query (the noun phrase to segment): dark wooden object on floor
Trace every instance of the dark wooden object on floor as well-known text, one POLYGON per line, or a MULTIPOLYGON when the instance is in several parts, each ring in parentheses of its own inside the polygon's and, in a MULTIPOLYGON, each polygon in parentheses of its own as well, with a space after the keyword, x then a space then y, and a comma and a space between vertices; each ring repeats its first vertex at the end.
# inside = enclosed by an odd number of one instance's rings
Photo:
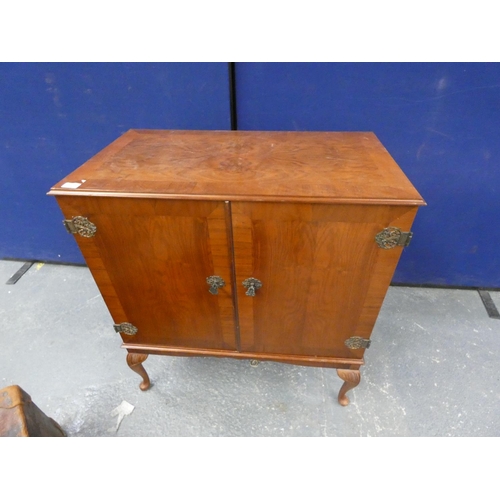
POLYGON ((65 225, 74 235, 115 322, 115 329, 122 336, 129 366, 142 377, 141 390, 149 388, 149 379, 142 365, 148 354, 230 357, 336 368, 344 383, 339 395, 340 404, 347 405, 346 392, 359 384, 359 371, 374 325, 404 245, 411 239, 410 229, 419 206, 425 202, 372 132, 305 132, 181 131, 133 130, 126 133, 52 188, 66 219, 65 225))
POLYGON ((61 427, 54 420, 47 416, 32 402, 31 398, 23 389, 16 385, 0 389, 0 437, 63 437, 65 434, 61 427))

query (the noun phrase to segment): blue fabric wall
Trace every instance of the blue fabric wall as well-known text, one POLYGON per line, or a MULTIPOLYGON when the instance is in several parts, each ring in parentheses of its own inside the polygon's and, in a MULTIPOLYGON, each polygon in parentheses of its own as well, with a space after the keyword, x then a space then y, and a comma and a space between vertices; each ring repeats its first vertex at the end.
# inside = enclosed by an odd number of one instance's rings
MULTIPOLYGON (((380 64, 308 63, 300 64, 266 63, 239 63, 235 65, 238 129, 248 130, 373 130, 429 204, 417 214, 412 244, 404 252, 393 281, 412 284, 500 287, 500 140, 500 65, 495 63, 380 64)), ((226 63, 100 64, 22 64, 0 64, 0 224, 0 257, 82 263, 83 259, 73 239, 66 234, 60 223, 61 214, 54 199, 45 195, 50 187, 129 128, 230 129, 228 68, 226 63)))

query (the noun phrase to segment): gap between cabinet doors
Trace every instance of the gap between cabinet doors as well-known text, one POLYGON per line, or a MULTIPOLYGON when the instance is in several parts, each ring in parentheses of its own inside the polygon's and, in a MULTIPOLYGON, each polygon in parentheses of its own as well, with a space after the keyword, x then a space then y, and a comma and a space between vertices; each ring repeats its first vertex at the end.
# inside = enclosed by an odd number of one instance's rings
POLYGON ((230 259, 230 264, 232 288, 234 314, 235 334, 236 345, 238 352, 241 352, 240 323, 239 318, 238 300, 236 276, 236 268, 234 246, 234 239, 232 217, 232 207, 230 201, 224 201, 224 208, 229 255, 230 259))

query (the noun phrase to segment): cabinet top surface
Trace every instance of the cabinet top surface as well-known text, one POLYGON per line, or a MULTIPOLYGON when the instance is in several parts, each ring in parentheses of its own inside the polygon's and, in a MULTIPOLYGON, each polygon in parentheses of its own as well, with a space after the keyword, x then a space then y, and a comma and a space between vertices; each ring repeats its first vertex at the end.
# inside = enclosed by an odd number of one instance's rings
POLYGON ((53 187, 48 194, 55 195, 110 196, 133 197, 281 201, 303 201, 329 203, 372 203, 421 205, 425 202, 377 138, 372 132, 272 132, 238 131, 130 130, 124 134, 53 187))

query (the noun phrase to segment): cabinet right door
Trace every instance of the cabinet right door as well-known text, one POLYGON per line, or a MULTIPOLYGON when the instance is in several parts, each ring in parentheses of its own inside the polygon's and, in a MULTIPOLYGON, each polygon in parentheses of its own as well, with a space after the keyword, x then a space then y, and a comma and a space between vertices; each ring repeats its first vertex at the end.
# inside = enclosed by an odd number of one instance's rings
POLYGON ((364 349, 351 350, 343 344, 351 336, 369 338, 403 248, 381 249, 375 241, 376 234, 390 225, 409 231, 418 208, 409 206, 338 205, 295 203, 232 202, 232 218, 241 350, 249 352, 358 358, 363 356, 364 349), (262 284, 253 297, 248 295, 241 282, 250 277, 258 279, 262 284))

